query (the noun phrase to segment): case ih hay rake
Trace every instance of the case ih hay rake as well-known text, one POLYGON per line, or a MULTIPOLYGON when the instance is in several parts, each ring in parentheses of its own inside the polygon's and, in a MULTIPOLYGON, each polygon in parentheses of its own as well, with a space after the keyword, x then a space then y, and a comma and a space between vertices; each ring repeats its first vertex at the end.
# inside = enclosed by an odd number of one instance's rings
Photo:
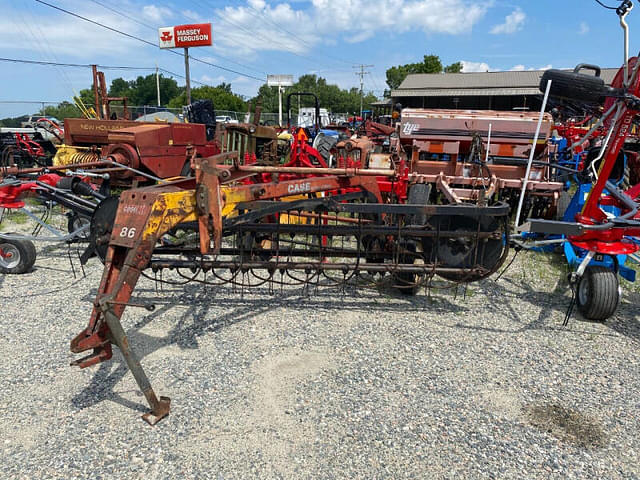
POLYGON ((404 292, 412 292, 435 275, 457 282, 469 282, 484 278, 500 267, 508 252, 508 206, 438 205, 383 203, 376 176, 396 176, 395 170, 315 169, 234 165, 230 167, 221 165, 233 155, 224 154, 207 159, 193 158, 196 177, 162 185, 131 190, 122 194, 106 255, 104 272, 88 326, 70 344, 73 353, 92 352, 73 364, 83 368, 111 359, 113 343, 120 349, 151 409, 143 418, 152 425, 168 414, 170 399, 156 396, 119 322, 126 306, 140 306, 129 303, 138 279, 148 268, 158 276, 165 269, 174 270, 185 279, 214 285, 231 284, 247 288, 263 285, 342 285, 358 280, 375 285, 385 276, 404 292), (295 179, 265 183, 238 184, 237 179, 271 171, 299 176, 295 179), (193 241, 167 245, 167 235, 179 231, 193 232, 193 241))

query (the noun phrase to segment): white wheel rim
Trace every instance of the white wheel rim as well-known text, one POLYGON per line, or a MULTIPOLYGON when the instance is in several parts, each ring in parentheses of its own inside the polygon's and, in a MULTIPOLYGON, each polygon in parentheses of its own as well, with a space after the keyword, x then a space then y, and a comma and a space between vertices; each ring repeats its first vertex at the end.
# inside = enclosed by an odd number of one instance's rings
MULTIPOLYGON (((77 232, 81 228, 86 226, 88 227, 90 226, 90 219, 84 218, 85 217, 76 216, 72 222, 73 232, 69 232, 72 233, 77 232)), ((90 235, 89 228, 86 228, 77 234, 77 237, 83 239, 88 239, 90 235)))
POLYGON ((5 243, 0 245, 0 250, 4 253, 0 257, 0 267, 7 269, 12 269, 18 266, 20 262, 20 253, 18 249, 12 244, 5 243))
POLYGON ((579 282, 578 289, 578 301, 580 305, 586 305, 587 302, 590 295, 589 287, 588 282, 583 276, 579 282))

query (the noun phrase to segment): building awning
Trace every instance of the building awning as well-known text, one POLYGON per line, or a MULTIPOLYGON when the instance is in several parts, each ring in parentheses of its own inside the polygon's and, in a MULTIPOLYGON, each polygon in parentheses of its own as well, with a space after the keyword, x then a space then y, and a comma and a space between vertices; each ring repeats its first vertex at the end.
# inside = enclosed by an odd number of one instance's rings
POLYGON ((450 97, 473 96, 511 96, 534 95, 541 95, 539 88, 524 87, 522 88, 492 88, 470 89, 413 89, 393 90, 391 94, 393 98, 408 97, 450 97))
POLYGON ((371 103, 372 108, 373 107, 381 107, 390 106, 392 105, 392 101, 390 98, 380 101, 378 101, 371 103))
MULTIPOLYGON (((391 92, 391 98, 414 97, 465 97, 476 96, 480 97, 507 96, 540 95, 539 86, 541 78, 545 71, 520 71, 468 73, 426 74, 409 74, 399 87, 391 92)), ((602 69, 601 75, 607 84, 611 83, 619 69, 615 68, 602 69)))

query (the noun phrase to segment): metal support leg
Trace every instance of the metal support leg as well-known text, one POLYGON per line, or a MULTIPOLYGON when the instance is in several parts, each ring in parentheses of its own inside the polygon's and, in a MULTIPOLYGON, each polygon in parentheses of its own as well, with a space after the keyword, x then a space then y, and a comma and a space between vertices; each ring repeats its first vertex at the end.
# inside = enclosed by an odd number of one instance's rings
POLYGON ((114 343, 118 346, 124 357, 129 369, 133 375, 139 387, 151 408, 151 412, 143 414, 142 417, 146 422, 153 426, 169 414, 171 398, 161 396, 159 400, 151 385, 149 380, 133 350, 131 349, 126 335, 120 321, 110 308, 104 308, 103 314, 111 333, 114 343))

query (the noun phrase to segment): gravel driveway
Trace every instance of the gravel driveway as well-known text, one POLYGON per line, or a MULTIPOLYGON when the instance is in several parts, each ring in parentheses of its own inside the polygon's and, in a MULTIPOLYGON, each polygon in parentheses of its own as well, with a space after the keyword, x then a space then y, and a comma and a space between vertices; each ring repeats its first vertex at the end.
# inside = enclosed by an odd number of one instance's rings
POLYGON ((156 291, 153 281, 141 280, 135 298, 158 305, 156 312, 128 308, 123 322, 157 393, 172 397, 172 414, 153 429, 139 418, 147 406, 117 351, 112 361, 86 370, 70 368, 69 341, 85 326, 103 267, 94 259, 86 268, 87 278, 74 281, 65 248, 40 253, 34 272, 19 276, 0 276, 0 478, 37 479, 145 479, 166 478, 259 479, 542 478, 639 478, 640 341, 640 293, 627 288, 617 316, 605 324, 588 322, 574 316, 566 329, 561 326, 569 298, 557 259, 522 253, 503 278, 474 285, 465 292, 446 290, 410 297, 369 290, 320 289, 307 296, 298 288, 271 295, 266 288, 249 293, 220 288, 206 290, 195 284, 156 291))

